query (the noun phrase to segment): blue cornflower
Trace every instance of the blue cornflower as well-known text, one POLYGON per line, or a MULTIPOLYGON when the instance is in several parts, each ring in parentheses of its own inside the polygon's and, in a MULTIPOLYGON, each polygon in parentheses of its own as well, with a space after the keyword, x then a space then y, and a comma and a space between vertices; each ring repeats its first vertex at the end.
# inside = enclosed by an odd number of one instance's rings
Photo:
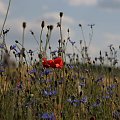
POLYGON ((55 90, 44 90, 42 94, 45 96, 55 96, 57 93, 57 91, 55 90))
POLYGON ((50 79, 46 80, 40 80, 40 83, 48 83, 53 81, 50 79))
POLYGON ((49 114, 51 113, 42 113, 44 114, 40 117, 43 119, 54 120, 56 120, 54 113, 49 114))
POLYGON ((52 54, 54 54, 59 51, 57 50, 55 50, 50 53, 52 54))
POLYGON ((110 91, 106 92, 106 94, 111 95, 113 95, 114 92, 112 90, 108 90, 110 91))
POLYGON ((66 66, 70 69, 73 69, 74 67, 74 66, 69 64, 66 66))
POLYGON ((113 90, 116 86, 117 85, 113 84, 109 86, 108 85, 107 90, 113 90))
POLYGON ((35 69, 30 70, 28 72, 29 74, 33 74, 37 72, 37 70, 35 69))
POLYGON ((96 80, 95 81, 96 83, 101 82, 103 81, 103 77, 101 77, 96 80))
POLYGON ((80 81, 84 81, 86 78, 84 77, 80 77, 80 81))
POLYGON ((12 50, 16 48, 16 45, 11 45, 10 48, 10 50, 12 50))
POLYGON ((76 42, 75 41, 71 41, 69 38, 69 41, 73 46, 76 42))
POLYGON ((80 104, 80 100, 76 99, 69 98, 68 100, 67 98, 67 102, 71 103, 72 105, 77 106, 80 104))
POLYGON ((4 72, 4 70, 0 70, 0 73, 4 72))
POLYGON ((101 103, 99 99, 95 100, 97 101, 91 106, 96 107, 100 106, 101 103))
POLYGON ((118 109, 119 110, 115 110, 113 113, 113 118, 117 119, 115 120, 120 120, 120 110, 118 109))
POLYGON ((68 102, 74 105, 76 104, 77 106, 80 102, 80 100, 74 98, 76 97, 72 96, 68 99, 67 98, 67 102, 68 102))
POLYGON ((0 60, 0 66, 3 66, 3 64, 0 60))
POLYGON ((48 69, 47 69, 42 73, 45 75, 49 75, 52 71, 48 69))
POLYGON ((108 95, 104 96, 103 95, 103 99, 107 99, 112 98, 108 95))
POLYGON ((81 83, 80 84, 81 87, 85 87, 86 84, 83 82, 81 83))
POLYGON ((88 99, 86 95, 85 97, 84 97, 79 101, 82 103, 87 103, 88 99))
POLYGON ((58 84, 62 84, 64 81, 64 79, 60 79, 62 80, 58 80, 58 84))
POLYGON ((16 49, 16 45, 11 45, 10 48, 10 50, 15 50, 16 53, 18 53, 18 50, 16 49))
POLYGON ((4 43, 1 43, 0 46, 1 49, 4 49, 4 45, 5 47, 4 43))
POLYGON ((17 90, 21 90, 23 87, 23 82, 22 81, 18 83, 16 87, 17 90))

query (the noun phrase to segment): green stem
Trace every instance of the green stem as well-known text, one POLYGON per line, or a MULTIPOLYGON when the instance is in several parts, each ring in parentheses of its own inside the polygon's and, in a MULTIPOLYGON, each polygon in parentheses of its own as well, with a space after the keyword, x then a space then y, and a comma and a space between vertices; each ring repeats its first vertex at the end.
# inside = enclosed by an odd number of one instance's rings
POLYGON ((6 22, 8 15, 11 3, 11 0, 9 0, 9 2, 7 10, 4 21, 2 27, 0 34, 0 36, 1 36, 6 22))

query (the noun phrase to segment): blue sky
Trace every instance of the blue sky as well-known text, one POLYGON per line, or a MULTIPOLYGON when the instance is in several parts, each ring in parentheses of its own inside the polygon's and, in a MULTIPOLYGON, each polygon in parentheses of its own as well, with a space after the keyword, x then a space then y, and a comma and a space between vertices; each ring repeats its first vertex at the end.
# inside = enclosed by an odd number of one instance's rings
MULTIPOLYGON (((7 41, 8 45, 14 44, 14 40, 18 40, 21 41, 22 37, 22 23, 24 20, 27 24, 27 26, 25 36, 25 44, 26 48, 31 49, 29 48, 36 49, 37 45, 33 39, 29 31, 32 30, 35 34, 37 39, 39 39, 39 34, 41 21, 44 20, 46 25, 50 24, 54 24, 54 29, 52 34, 51 41, 52 48, 53 50, 57 48, 57 42, 59 38, 59 33, 58 29, 56 25, 59 20, 59 12, 63 12, 64 13, 63 20, 63 31, 64 39, 68 38, 67 37, 67 30, 69 27, 70 31, 71 40, 76 42, 76 46, 80 47, 79 46, 79 40, 83 39, 81 33, 81 31, 77 24, 81 23, 83 26, 83 28, 85 36, 87 43, 89 42, 89 37, 90 27, 88 27, 88 24, 92 24, 94 23, 95 25, 93 29, 94 33, 92 43, 89 52, 92 56, 97 56, 100 50, 104 51, 108 50, 108 45, 113 43, 117 50, 120 43, 120 15, 119 17, 120 9, 120 0, 12 0, 10 10, 7 21, 5 27, 5 29, 10 28, 10 31, 7 37, 7 41)), ((2 26, 8 3, 8 0, 0 0, 0 28, 2 26)), ((67 52, 71 51, 71 48, 70 43, 67 52)), ((45 41, 45 33, 44 31, 43 41, 45 41)))

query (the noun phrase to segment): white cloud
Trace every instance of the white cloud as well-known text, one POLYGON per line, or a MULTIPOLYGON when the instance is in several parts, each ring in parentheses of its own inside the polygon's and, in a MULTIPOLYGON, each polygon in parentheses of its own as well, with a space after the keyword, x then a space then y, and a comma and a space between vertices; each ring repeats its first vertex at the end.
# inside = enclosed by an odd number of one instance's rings
POLYGON ((118 34, 109 33, 105 33, 104 36, 105 42, 103 43, 107 46, 110 46, 108 45, 113 44, 113 45, 117 50, 120 44, 120 35, 118 34))
POLYGON ((73 6, 86 5, 96 5, 97 4, 97 0, 68 0, 69 4, 73 6))
POLYGON ((0 14, 5 14, 6 12, 6 5, 2 2, 4 1, 0 1, 0 14))
POLYGON ((117 34, 107 33, 106 32, 105 37, 107 40, 112 42, 113 40, 113 42, 118 41, 120 42, 120 35, 117 34))
MULTIPOLYGON (((59 20, 59 13, 53 12, 52 13, 48 13, 44 14, 43 18, 47 19, 47 22, 49 19, 49 22, 58 22, 59 20)), ((71 24, 75 23, 75 20, 72 18, 68 16, 64 15, 63 16, 63 23, 71 24)))

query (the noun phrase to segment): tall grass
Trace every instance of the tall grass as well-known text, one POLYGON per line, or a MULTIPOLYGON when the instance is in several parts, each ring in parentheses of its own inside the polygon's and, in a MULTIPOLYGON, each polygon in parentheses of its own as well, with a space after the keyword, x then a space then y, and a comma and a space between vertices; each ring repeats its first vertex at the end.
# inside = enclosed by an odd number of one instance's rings
POLYGON ((8 34, 2 32, 1 37, 3 38, 3 42, 0 46, 1 51, 0 74, 0 120, 63 120, 119 120, 120 118, 120 97, 119 93, 120 91, 119 86, 120 70, 117 64, 118 62, 117 53, 114 47, 110 45, 110 55, 107 51, 104 55, 100 50, 99 56, 93 60, 89 57, 88 50, 91 43, 92 37, 87 47, 82 25, 80 24, 82 35, 83 33, 83 41, 84 42, 80 41, 80 48, 77 47, 75 42, 70 39, 69 32, 68 28, 68 39, 65 41, 63 41, 62 28, 62 17, 64 17, 62 12, 59 13, 60 21, 58 22, 58 26, 60 29, 60 37, 59 46, 58 50, 50 52, 53 61, 56 57, 60 57, 64 60, 64 67, 60 69, 51 67, 45 68, 42 63, 43 58, 46 57, 48 46, 49 45, 52 31, 54 29, 53 25, 47 25, 48 31, 46 37, 46 42, 44 48, 42 45, 42 35, 45 25, 43 20, 41 26, 40 38, 39 43, 32 30, 31 33, 38 45, 39 54, 38 55, 38 59, 36 60, 33 55, 34 51, 26 49, 24 45, 24 35, 26 24, 27 23, 23 23, 23 42, 16 41, 10 47, 10 51, 9 51, 5 42, 4 34, 8 34), (73 49, 73 53, 66 53, 67 44, 69 41, 71 44, 73 49), (11 57, 12 51, 15 57, 14 61, 11 61, 11 57), (75 53, 74 49, 78 50, 79 54, 75 53), (108 65, 104 64, 107 60, 108 65), (65 61, 68 58, 69 62, 65 61))

